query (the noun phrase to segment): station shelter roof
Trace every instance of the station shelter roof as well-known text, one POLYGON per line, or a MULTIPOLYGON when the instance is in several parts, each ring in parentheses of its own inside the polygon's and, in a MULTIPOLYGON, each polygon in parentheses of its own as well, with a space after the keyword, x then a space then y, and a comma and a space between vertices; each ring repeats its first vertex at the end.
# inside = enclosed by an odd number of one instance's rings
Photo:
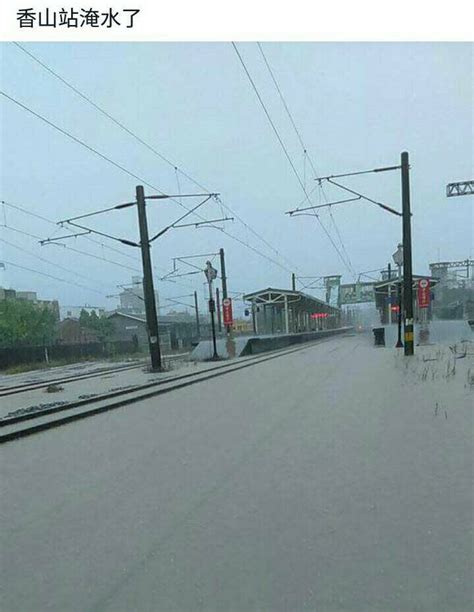
POLYGON ((340 312, 339 308, 331 305, 319 299, 299 291, 296 291, 269 287, 267 288, 249 293, 243 296, 244 300, 257 304, 264 305, 280 306, 284 307, 285 298, 289 308, 307 312, 323 312, 332 314, 336 314, 340 312))
MULTIPOLYGON (((391 278, 378 282, 374 282, 374 290, 377 292, 384 292, 390 286, 397 286, 400 282, 403 286, 404 278, 402 275, 399 279, 398 275, 391 278)), ((430 286, 435 286, 439 282, 439 278, 426 275, 419 275, 413 274, 412 277, 413 286, 415 289, 418 284, 418 281, 422 279, 426 279, 430 281, 430 286)))

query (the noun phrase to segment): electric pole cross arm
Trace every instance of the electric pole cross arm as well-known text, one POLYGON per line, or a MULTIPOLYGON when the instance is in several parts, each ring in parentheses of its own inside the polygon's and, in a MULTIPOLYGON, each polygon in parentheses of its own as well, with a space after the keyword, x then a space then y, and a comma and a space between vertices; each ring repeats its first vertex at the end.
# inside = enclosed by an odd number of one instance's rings
MULTIPOLYGON (((220 194, 206 194, 206 198, 194 207, 190 209, 183 215, 171 224, 167 226, 160 231, 149 240, 150 244, 152 242, 164 234, 170 229, 178 227, 179 222, 187 217, 207 202, 213 197, 215 197, 220 194)), ((167 197, 173 197, 171 196, 159 196, 159 199, 163 199, 167 197)), ((190 197, 196 197, 195 195, 191 194, 186 194, 190 197)), ((147 199, 152 199, 155 197, 150 195, 147 199)), ((204 194, 200 194, 201 196, 204 194)))

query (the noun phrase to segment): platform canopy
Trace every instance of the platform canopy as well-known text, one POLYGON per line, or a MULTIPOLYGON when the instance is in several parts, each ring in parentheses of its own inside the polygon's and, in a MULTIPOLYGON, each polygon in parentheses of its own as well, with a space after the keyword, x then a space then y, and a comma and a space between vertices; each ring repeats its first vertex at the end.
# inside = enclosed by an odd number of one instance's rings
MULTIPOLYGON (((381 322, 384 324, 390 322, 395 322, 398 315, 394 310, 398 302, 398 292, 399 286, 403 292, 404 277, 393 276, 393 278, 374 283, 375 305, 381 314, 381 322)), ((427 275, 419 275, 413 274, 412 278, 413 296, 415 307, 417 302, 417 289, 419 281, 423 279, 429 280, 430 288, 434 288, 439 282, 438 278, 427 275)))
POLYGON ((340 320, 340 309, 310 295, 297 291, 269 287, 264 289, 243 295, 245 301, 250 302, 252 309, 252 314, 255 332, 266 334, 285 333, 295 333, 312 330, 337 327, 340 320))
MULTIPOLYGON (((388 287, 397 287, 400 283, 403 287, 404 280, 403 277, 394 276, 390 279, 386 279, 382 281, 378 282, 374 282, 375 293, 379 293, 386 292, 388 287)), ((439 278, 427 275, 420 275, 412 274, 412 284, 414 289, 416 289, 419 280, 426 279, 430 281, 430 286, 433 287, 439 282, 439 278)))

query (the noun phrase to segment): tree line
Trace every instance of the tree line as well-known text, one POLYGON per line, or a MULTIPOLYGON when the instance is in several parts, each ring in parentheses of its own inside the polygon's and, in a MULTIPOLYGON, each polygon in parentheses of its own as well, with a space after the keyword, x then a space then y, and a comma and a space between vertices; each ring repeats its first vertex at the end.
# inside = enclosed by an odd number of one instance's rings
MULTIPOLYGON (((38 305, 28 300, 18 299, 8 299, 0 301, 0 347, 52 345, 58 337, 58 323, 55 313, 45 306, 38 305)), ((111 336, 113 325, 111 321, 104 317, 99 317, 94 310, 90 313, 83 309, 80 314, 79 321, 81 328, 91 330, 95 332, 99 341, 105 341, 111 336)))

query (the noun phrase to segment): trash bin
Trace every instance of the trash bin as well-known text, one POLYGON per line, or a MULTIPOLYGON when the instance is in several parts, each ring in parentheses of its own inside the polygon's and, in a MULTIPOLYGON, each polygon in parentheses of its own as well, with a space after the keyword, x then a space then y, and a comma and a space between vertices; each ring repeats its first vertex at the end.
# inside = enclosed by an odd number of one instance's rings
POLYGON ((375 346, 385 346, 385 329, 384 327, 381 327, 377 328, 373 328, 374 338, 374 342, 375 346))

